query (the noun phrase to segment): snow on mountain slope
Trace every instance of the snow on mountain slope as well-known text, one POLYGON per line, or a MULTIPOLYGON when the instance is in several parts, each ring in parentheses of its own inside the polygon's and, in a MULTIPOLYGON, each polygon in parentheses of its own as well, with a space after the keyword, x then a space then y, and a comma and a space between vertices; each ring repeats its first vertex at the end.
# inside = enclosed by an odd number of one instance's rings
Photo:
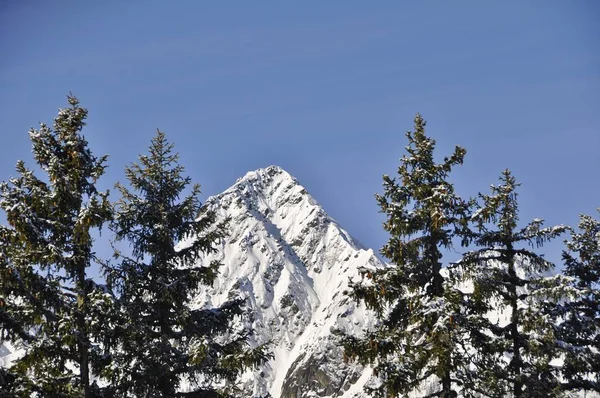
POLYGON ((331 218, 293 177, 279 167, 272 166, 248 173, 222 194, 209 198, 207 202, 222 218, 230 217, 229 236, 216 253, 204 257, 201 261, 217 259, 223 264, 218 278, 212 288, 202 290, 193 302, 195 306, 218 305, 237 292, 247 297, 250 308, 250 324, 256 332, 254 343, 261 344, 271 340, 275 358, 253 374, 247 374, 243 386, 247 396, 262 397, 270 393, 273 398, 310 397, 362 397, 362 386, 369 380, 370 370, 365 370, 355 364, 344 364, 341 351, 331 331, 340 329, 357 334, 374 320, 369 313, 342 295, 350 277, 358 277, 358 268, 362 266, 381 267, 382 263, 374 253, 355 240, 331 218))

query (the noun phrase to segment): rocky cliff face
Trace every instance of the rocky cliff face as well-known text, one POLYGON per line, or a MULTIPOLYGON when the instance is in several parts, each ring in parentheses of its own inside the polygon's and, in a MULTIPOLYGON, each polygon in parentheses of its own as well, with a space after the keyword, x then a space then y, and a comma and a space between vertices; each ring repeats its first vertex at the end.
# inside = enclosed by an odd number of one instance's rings
POLYGON ((332 331, 340 329, 357 333, 372 322, 372 317, 361 307, 351 302, 342 294, 350 278, 358 277, 358 268, 362 266, 379 267, 383 265, 372 250, 364 248, 334 221, 292 176, 280 168, 272 166, 249 173, 224 192, 209 199, 207 205, 213 207, 222 218, 230 217, 229 237, 219 249, 218 253, 207 256, 202 261, 217 259, 223 264, 219 277, 212 288, 201 291, 194 302, 195 306, 220 304, 233 294, 241 294, 248 299, 250 317, 245 322, 256 331, 253 344, 272 342, 275 358, 253 374, 246 374, 243 385, 248 397, 262 397, 270 393, 272 397, 292 398, 307 397, 361 397, 362 386, 369 378, 370 370, 344 362, 332 331))

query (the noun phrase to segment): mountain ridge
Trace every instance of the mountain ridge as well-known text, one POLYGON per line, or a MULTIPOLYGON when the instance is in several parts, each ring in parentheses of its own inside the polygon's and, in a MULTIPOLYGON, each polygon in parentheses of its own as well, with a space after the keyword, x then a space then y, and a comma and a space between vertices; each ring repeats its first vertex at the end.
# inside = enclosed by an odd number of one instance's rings
POLYGON ((277 165, 249 172, 221 194, 210 197, 205 204, 217 212, 219 219, 230 218, 229 236, 215 254, 204 256, 201 261, 219 260, 223 265, 213 287, 200 292, 193 302, 197 306, 221 304, 236 289, 248 300, 252 320, 245 325, 256 331, 255 344, 273 342, 275 359, 246 379, 244 388, 248 396, 265 396, 268 392, 274 397, 358 397, 366 378, 360 365, 343 363, 342 353, 332 333, 335 328, 357 333, 373 321, 364 308, 356 305, 343 295, 349 279, 357 277, 359 267, 380 267, 384 264, 373 251, 365 247, 337 224, 295 178, 277 165), (361 386, 355 385, 360 378, 361 386))

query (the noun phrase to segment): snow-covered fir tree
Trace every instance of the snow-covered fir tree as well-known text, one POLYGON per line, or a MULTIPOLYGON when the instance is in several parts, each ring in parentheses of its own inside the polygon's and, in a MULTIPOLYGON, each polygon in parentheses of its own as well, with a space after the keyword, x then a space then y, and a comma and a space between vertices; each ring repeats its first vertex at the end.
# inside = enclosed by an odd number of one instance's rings
POLYGON ((113 229, 117 239, 128 247, 118 254, 118 266, 106 267, 107 281, 119 297, 121 315, 115 322, 111 345, 112 349, 111 366, 102 374, 110 384, 106 392, 118 396, 155 397, 173 397, 178 395, 183 381, 190 386, 188 394, 195 396, 226 396, 227 392, 220 388, 219 382, 234 380, 247 367, 265 360, 267 356, 262 347, 252 350, 247 345, 247 332, 234 331, 232 322, 242 311, 242 301, 234 299, 217 308, 192 309, 189 302, 191 295, 203 284, 211 284, 218 273, 219 262, 197 265, 199 254, 212 252, 220 240, 224 239, 224 224, 216 221, 215 214, 202 206, 198 198, 200 191, 199 185, 192 185, 189 195, 180 198, 191 183, 190 177, 183 177, 184 168, 178 163, 178 154, 173 152, 173 145, 166 140, 164 133, 158 131, 151 143, 148 155, 139 156, 139 161, 126 168, 126 176, 130 187, 117 184, 122 196, 116 205, 113 229), (177 243, 191 236, 195 238, 186 247, 178 247, 177 243))
POLYGON ((462 164, 466 150, 457 146, 452 155, 443 159, 443 163, 436 163, 434 156, 435 142, 425 134, 425 120, 417 113, 414 122, 414 131, 406 134, 409 144, 399 166, 397 179, 384 175, 384 194, 377 197, 381 210, 387 217, 384 227, 391 237, 381 252, 392 262, 391 266, 381 270, 365 272, 363 281, 350 283, 350 294, 356 301, 364 301, 368 307, 376 311, 380 319, 379 327, 362 337, 346 336, 344 340, 346 355, 363 363, 372 364, 382 384, 368 391, 376 396, 385 397, 407 396, 412 391, 422 397, 451 397, 457 395, 456 378, 461 369, 468 366, 468 360, 458 348, 464 334, 457 326, 455 315, 459 313, 457 297, 452 287, 447 287, 442 272, 444 265, 442 259, 444 250, 451 248, 456 237, 465 244, 469 241, 467 233, 469 203, 457 196, 448 178, 454 166, 462 164))
POLYGON ((563 253, 564 267, 563 273, 567 279, 568 284, 563 299, 546 307, 546 313, 553 317, 557 342, 557 350, 562 355, 563 363, 560 368, 561 384, 562 389, 568 391, 579 390, 600 392, 600 221, 588 215, 581 215, 578 230, 572 230, 570 240, 566 242, 566 249, 563 253))
POLYGON ((42 124, 38 130, 30 129, 33 156, 43 178, 19 160, 16 168, 18 176, 0 185, 0 206, 5 212, 8 225, 0 227, 0 338, 24 349, 24 354, 8 369, 4 369, 0 375, 0 390, 9 397, 90 397, 96 393, 90 385, 90 373, 100 356, 92 335, 97 331, 96 316, 110 301, 87 276, 88 268, 94 260, 92 232, 111 219, 111 207, 106 194, 97 191, 96 182, 104 173, 106 157, 94 157, 81 133, 88 113, 73 96, 68 96, 69 108, 60 109, 52 127, 42 124))
POLYGON ((555 349, 557 341, 552 327, 553 323, 552 317, 545 316, 542 309, 562 294, 561 278, 548 276, 555 266, 534 250, 563 233, 567 227, 561 226, 543 228, 543 220, 535 219, 523 227, 519 227, 517 192, 518 185, 508 169, 502 173, 500 185, 492 186, 490 195, 480 195, 482 202, 471 218, 477 224, 473 243, 476 248, 466 254, 452 273, 461 275, 462 279, 472 283, 472 289, 462 310, 476 328, 472 328, 469 340, 472 365, 472 372, 467 373, 469 384, 484 397, 549 397, 561 395, 558 376, 557 353, 555 349))

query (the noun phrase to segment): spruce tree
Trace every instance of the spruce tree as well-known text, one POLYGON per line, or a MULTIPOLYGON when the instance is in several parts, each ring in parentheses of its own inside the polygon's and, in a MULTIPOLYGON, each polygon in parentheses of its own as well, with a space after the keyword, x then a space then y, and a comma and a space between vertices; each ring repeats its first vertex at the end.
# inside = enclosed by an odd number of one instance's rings
POLYGON ((443 159, 443 163, 436 163, 434 156, 435 141, 425 134, 425 120, 417 113, 414 122, 414 131, 406 134, 409 143, 398 170, 398 178, 383 176, 384 194, 376 197, 382 212, 388 217, 383 226, 390 235, 389 241, 380 252, 391 261, 391 266, 380 270, 363 270, 364 280, 350 283, 350 295, 358 302, 365 302, 367 307, 375 311, 380 321, 376 330, 366 332, 364 337, 345 336, 344 341, 346 356, 372 366, 382 382, 381 386, 368 390, 376 396, 385 397, 407 396, 411 392, 420 392, 422 397, 451 397, 457 395, 456 374, 467 365, 467 358, 457 349, 464 333, 457 325, 455 315, 459 311, 460 298, 453 287, 448 286, 443 275, 445 266, 442 260, 445 251, 453 246, 454 239, 459 237, 464 245, 468 242, 467 228, 469 203, 457 196, 448 178, 454 166, 462 164, 466 150, 457 146, 452 155, 443 159))
POLYGON ((92 231, 111 219, 111 207, 106 195, 96 189, 96 181, 104 174, 106 157, 94 157, 81 133, 88 113, 73 96, 68 96, 69 108, 59 110, 52 127, 42 124, 38 130, 30 129, 33 157, 44 178, 37 177, 35 170, 27 168, 22 160, 18 162, 16 168, 18 176, 0 184, 0 206, 5 212, 8 225, 0 227, 0 337, 24 349, 24 355, 9 369, 0 373, 0 388, 10 396, 27 397, 34 395, 45 397, 90 397, 94 393, 90 381, 90 373, 98 355, 93 336, 95 328, 94 314, 107 298, 88 277, 88 269, 94 260, 92 231))
POLYGON ((563 253, 564 267, 564 274, 568 280, 563 299, 546 307, 546 313, 553 317, 558 344, 557 349, 562 356, 563 363, 560 368, 561 388, 566 391, 581 390, 588 390, 600 392, 600 221, 588 215, 580 215, 579 230, 571 230, 571 240, 566 242, 566 249, 563 253))
POLYGON ((189 195, 181 198, 192 179, 183 176, 184 169, 178 162, 179 158, 162 132, 158 131, 151 142, 148 155, 143 155, 125 171, 130 187, 120 184, 116 185, 122 196, 116 205, 116 214, 113 228, 117 239, 126 245, 127 249, 118 254, 119 264, 106 269, 107 281, 119 297, 121 316, 117 321, 112 341, 112 365, 103 374, 110 383, 109 392, 117 396, 156 397, 178 397, 182 381, 188 381, 194 396, 217 396, 223 392, 214 383, 232 381, 246 368, 267 358, 262 348, 250 350, 247 345, 247 333, 233 331, 234 318, 242 313, 242 301, 235 299, 217 308, 192 309, 190 305, 191 295, 203 285, 211 285, 218 272, 219 263, 197 264, 200 254, 214 251, 216 246, 225 236, 225 223, 216 221, 215 213, 202 206, 198 198, 200 191, 199 185, 192 185, 189 195), (178 246, 185 238, 189 243, 178 246))
POLYGON ((554 361, 557 357, 555 346, 557 341, 552 326, 552 319, 544 315, 542 310, 547 303, 554 301, 563 288, 555 282, 560 279, 548 276, 555 265, 533 250, 563 233, 567 227, 561 226, 543 228, 543 220, 535 219, 524 227, 519 227, 517 191, 518 184, 508 169, 502 173, 500 186, 491 186, 492 194, 481 195, 482 203, 471 219, 478 225, 473 243, 477 247, 465 255, 458 265, 473 285, 472 292, 469 296, 467 308, 478 308, 478 314, 487 313, 478 317, 478 329, 471 329, 470 342, 473 346, 471 382, 483 397, 545 397, 560 396, 556 366, 554 361))

